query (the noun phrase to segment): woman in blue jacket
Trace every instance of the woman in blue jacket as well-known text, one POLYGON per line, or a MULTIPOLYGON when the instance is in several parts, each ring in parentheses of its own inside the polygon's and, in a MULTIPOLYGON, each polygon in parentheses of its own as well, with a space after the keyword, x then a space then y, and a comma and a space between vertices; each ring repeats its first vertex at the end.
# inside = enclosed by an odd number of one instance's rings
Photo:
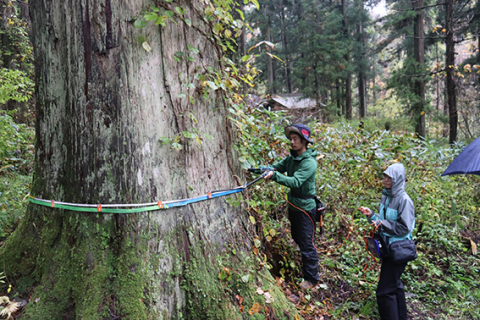
MULTIPOLYGON (((383 191, 378 215, 365 207, 361 207, 360 211, 367 216, 372 225, 379 226, 380 234, 384 236, 388 245, 396 241, 409 239, 412 240, 412 233, 415 223, 415 214, 413 202, 405 191, 405 170, 402 164, 397 163, 390 166, 383 172, 385 189, 383 191)), ((378 308, 382 320, 407 320, 407 311, 404 288, 403 284, 400 278, 408 262, 396 264, 390 259, 384 258, 382 262, 380 278, 376 292, 378 308)))

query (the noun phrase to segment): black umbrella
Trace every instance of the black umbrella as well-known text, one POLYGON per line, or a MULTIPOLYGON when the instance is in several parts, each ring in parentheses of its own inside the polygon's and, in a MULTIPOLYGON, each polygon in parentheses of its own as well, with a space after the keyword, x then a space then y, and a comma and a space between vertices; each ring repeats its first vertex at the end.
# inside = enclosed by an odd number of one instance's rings
POLYGON ((460 153, 443 173, 442 176, 460 174, 473 174, 480 175, 480 136, 470 144, 460 153))

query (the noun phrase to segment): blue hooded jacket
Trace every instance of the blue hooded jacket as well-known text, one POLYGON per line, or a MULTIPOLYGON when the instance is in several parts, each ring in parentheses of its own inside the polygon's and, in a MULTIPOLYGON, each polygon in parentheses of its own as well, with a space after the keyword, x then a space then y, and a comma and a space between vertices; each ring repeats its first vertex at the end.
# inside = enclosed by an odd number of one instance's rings
POLYGON ((415 211, 413 202, 405 191, 405 170, 402 164, 397 163, 390 166, 383 173, 392 178, 392 189, 383 189, 379 212, 379 214, 373 214, 369 217, 369 221, 383 220, 379 228, 380 234, 386 237, 388 243, 406 239, 413 240, 412 234, 415 224, 415 211))

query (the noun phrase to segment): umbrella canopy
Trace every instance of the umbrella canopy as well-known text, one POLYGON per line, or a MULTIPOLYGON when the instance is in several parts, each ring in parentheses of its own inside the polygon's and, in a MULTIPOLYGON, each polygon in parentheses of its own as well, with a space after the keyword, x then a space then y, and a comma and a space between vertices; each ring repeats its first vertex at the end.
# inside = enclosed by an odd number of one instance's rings
POLYGON ((460 174, 473 174, 480 175, 480 136, 470 144, 460 153, 443 173, 441 176, 460 174))

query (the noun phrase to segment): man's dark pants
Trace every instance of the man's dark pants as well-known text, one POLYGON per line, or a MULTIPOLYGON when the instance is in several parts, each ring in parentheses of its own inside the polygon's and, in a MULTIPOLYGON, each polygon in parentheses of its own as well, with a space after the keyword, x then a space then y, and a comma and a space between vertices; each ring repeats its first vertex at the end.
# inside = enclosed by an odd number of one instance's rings
POLYGON ((313 237, 315 230, 315 215, 316 207, 310 211, 306 211, 309 215, 308 217, 305 212, 289 209, 289 218, 291 225, 291 233, 292 237, 299 247, 302 257, 302 270, 304 279, 313 283, 317 283, 319 281, 318 270, 318 255, 316 249, 313 244, 313 237))
POLYGON ((378 285, 376 293, 378 306, 381 319, 384 320, 407 320, 407 311, 404 287, 400 278, 407 264, 408 263, 398 264, 394 264, 390 259, 384 259, 382 262, 380 279, 378 285))

